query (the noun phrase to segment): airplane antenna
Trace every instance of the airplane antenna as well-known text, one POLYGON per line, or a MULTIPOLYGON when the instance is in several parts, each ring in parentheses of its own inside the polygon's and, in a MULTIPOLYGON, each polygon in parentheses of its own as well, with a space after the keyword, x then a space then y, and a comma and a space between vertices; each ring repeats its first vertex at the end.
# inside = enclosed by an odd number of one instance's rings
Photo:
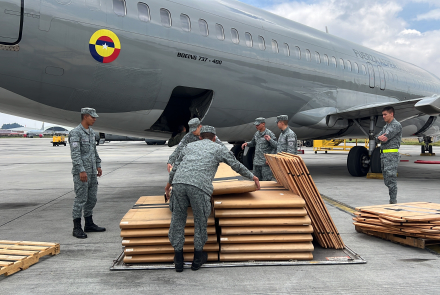
POLYGON ((328 34, 329 33, 328 28, 326 25, 325 29, 326 27, 326 33, 328 34))

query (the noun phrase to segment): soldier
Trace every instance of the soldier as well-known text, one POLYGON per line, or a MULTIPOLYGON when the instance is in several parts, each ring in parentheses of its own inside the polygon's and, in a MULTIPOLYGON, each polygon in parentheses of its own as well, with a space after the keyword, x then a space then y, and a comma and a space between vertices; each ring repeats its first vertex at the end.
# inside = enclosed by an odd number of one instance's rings
POLYGON ((383 118, 386 124, 376 138, 381 142, 380 153, 381 151, 381 166, 385 185, 389 188, 390 204, 397 204, 397 170, 400 159, 399 150, 402 137, 402 126, 394 117, 394 107, 385 107, 382 111, 383 118))
POLYGON ((225 146, 216 144, 216 132, 214 127, 208 126, 203 126, 201 130, 199 141, 188 144, 181 152, 169 176, 169 181, 165 189, 167 197, 169 198, 171 183, 173 187, 170 200, 170 209, 172 212, 172 218, 169 233, 169 238, 171 243, 175 250, 174 262, 176 271, 179 272, 183 271, 183 247, 185 239, 184 234, 184 230, 186 223, 188 205, 191 205, 194 217, 195 226, 194 241, 194 259, 191 268, 193 270, 198 270, 207 260, 207 253, 202 251, 207 239, 207 220, 211 212, 211 197, 213 190, 212 181, 216 173, 220 162, 224 162, 230 166, 235 171, 244 177, 253 180, 259 189, 259 180, 243 165, 233 156, 225 146))
POLYGON ((279 115, 276 120, 278 128, 282 131, 278 139, 277 144, 277 153, 285 152, 288 153, 292 154, 297 155, 297 137, 295 133, 289 128, 288 123, 288 116, 286 115, 279 115))
POLYGON ((186 130, 185 126, 181 125, 178 128, 179 133, 172 137, 168 140, 168 146, 171 147, 176 145, 179 144, 182 139, 186 134, 186 130))
POLYGON ((260 117, 255 120, 254 124, 256 127, 257 131, 254 135, 253 139, 249 142, 242 144, 242 148, 243 150, 246 146, 251 147, 255 147, 255 153, 253 163, 253 172, 260 180, 265 181, 270 181, 274 179, 272 172, 269 167, 265 158, 264 154, 272 154, 276 152, 277 146, 276 138, 273 132, 265 127, 265 118, 260 117))
POLYGON ((73 232, 73 236, 82 239, 87 238, 86 232, 102 232, 107 229, 97 226, 92 220, 93 209, 97 201, 98 180, 96 179, 102 175, 101 160, 96 149, 95 133, 91 127, 95 122, 98 116, 94 108, 81 108, 81 124, 69 132, 69 141, 73 166, 72 170, 75 194, 76 194, 73 207, 73 221, 74 225, 73 232), (84 231, 82 230, 81 219, 83 210, 84 212, 85 224, 84 231))
MULTIPOLYGON (((188 123, 189 127, 190 128, 188 133, 184 136, 177 147, 174 151, 170 156, 167 165, 168 172, 170 172, 172 168, 173 163, 176 161, 182 149, 188 144, 192 142, 197 141, 199 140, 200 130, 202 127, 200 120, 197 118, 193 118, 195 119, 191 119, 188 123)), ((222 142, 216 136, 216 143, 220 144, 220 145, 224 146, 222 142)))

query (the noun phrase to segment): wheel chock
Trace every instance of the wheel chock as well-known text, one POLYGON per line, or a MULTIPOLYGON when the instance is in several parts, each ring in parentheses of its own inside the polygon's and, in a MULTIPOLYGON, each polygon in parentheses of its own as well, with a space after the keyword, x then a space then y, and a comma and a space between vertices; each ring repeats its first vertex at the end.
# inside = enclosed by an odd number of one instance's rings
POLYGON ((433 153, 421 153, 420 156, 434 156, 437 154, 433 153))
MULTIPOLYGON (((366 178, 369 179, 383 179, 383 174, 381 173, 367 173, 367 174, 366 178)), ((398 177, 398 174, 397 175, 398 177)))

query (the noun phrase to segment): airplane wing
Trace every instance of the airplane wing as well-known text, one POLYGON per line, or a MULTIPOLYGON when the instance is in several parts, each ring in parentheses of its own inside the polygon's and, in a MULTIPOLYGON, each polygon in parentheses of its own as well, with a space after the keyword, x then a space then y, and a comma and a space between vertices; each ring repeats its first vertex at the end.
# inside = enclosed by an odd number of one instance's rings
POLYGON ((382 116, 382 109, 386 106, 390 106, 394 107, 396 113, 395 117, 399 122, 422 115, 427 115, 436 116, 440 114, 440 95, 435 95, 431 97, 425 97, 403 101, 397 102, 391 102, 372 104, 352 108, 339 112, 327 115, 327 125, 332 125, 332 122, 342 119, 353 119, 351 120, 368 118, 372 116, 382 116))

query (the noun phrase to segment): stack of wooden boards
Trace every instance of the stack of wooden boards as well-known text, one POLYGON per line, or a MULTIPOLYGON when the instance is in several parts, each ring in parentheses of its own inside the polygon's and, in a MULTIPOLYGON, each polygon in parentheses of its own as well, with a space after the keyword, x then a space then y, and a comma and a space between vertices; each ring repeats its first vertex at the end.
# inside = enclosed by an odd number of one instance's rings
MULTIPOLYGON (((124 253, 125 251, 124 263, 130 264, 135 263, 148 263, 173 262, 174 254, 174 250, 169 241, 168 234, 171 221, 171 212, 168 205, 164 200, 164 196, 148 196, 146 197, 141 197, 122 219, 120 223, 122 241, 122 245, 125 246, 124 253)), ((208 261, 218 261, 219 246, 217 239, 214 216, 210 216, 208 220, 208 240, 204 248, 208 255, 208 261)), ((194 242, 194 219, 191 208, 188 208, 188 216, 185 231, 184 260, 190 262, 193 260, 194 242)))
POLYGON ((278 183, 287 189, 303 198, 305 202, 305 207, 311 219, 311 223, 314 230, 314 236, 317 242, 324 248, 344 249, 345 246, 331 217, 313 180, 302 158, 291 154, 284 153, 280 153, 275 155, 269 154, 265 155, 271 169, 278 183))
POLYGON ((413 202, 411 203, 389 204, 383 205, 360 207, 356 209, 354 220, 354 224, 359 231, 363 231, 395 234, 404 236, 435 240, 440 240, 440 204, 425 202, 413 202))
POLYGON ((295 260, 313 260, 312 231, 311 221, 304 208, 305 204, 304 200, 280 186, 274 182, 261 182, 262 189, 258 191, 217 196, 214 196, 214 202, 215 216, 218 220, 220 235, 220 261, 243 261, 254 260, 258 261, 295 260))

